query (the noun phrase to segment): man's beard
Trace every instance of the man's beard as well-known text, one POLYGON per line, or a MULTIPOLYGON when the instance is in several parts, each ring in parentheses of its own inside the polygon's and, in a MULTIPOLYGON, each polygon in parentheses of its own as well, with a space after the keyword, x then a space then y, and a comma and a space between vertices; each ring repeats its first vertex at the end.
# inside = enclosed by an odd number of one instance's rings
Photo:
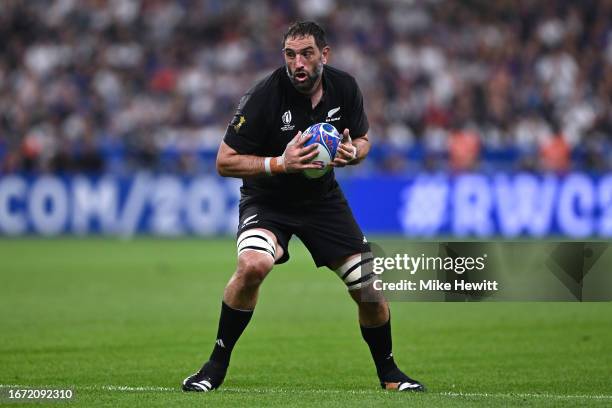
POLYGON ((291 73, 291 72, 288 66, 286 66, 286 71, 289 78, 294 87, 301 93, 310 94, 313 90, 319 78, 321 77, 323 69, 323 62, 319 62, 312 73, 309 74, 306 70, 303 70, 291 73), (304 81, 299 81, 295 76, 297 72, 301 72, 306 73, 307 77, 304 81))

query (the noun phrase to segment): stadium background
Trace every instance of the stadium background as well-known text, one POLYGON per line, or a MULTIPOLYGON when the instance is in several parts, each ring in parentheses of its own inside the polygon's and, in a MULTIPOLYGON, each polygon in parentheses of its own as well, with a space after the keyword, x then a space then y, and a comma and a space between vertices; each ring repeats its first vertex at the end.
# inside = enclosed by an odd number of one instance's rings
POLYGON ((612 38, 609 1, 501 1, 497 2, 407 1, 346 2, 330 0, 290 1, 61 1, 3 1, 0 24, 4 47, 0 54, 0 230, 5 234, 114 233, 128 235, 141 232, 165 235, 230 233, 235 229, 237 183, 216 178, 214 162, 215 153, 239 98, 254 81, 282 63, 280 39, 288 23, 298 18, 315 18, 327 28, 332 51, 331 63, 354 74, 361 85, 371 125, 372 153, 363 165, 337 172, 366 232, 413 235, 508 236, 612 237, 612 103, 612 38), (373 190, 381 200, 367 200, 373 190), (89 174, 89 181, 74 175, 89 174))
MULTIPOLYGON (((338 0, 275 1, 197 0, 3 0, 0 4, 0 268, 2 390, 13 385, 70 386, 79 391, 82 405, 169 405, 191 397, 176 393, 176 384, 208 353, 200 348, 215 335, 219 295, 235 263, 232 235, 236 225, 239 181, 218 178, 214 170, 215 152, 240 97, 250 85, 282 62, 281 37, 289 22, 312 18, 325 26, 332 49, 331 64, 352 73, 360 84, 371 126, 372 154, 362 165, 337 172, 357 217, 369 237, 384 243, 384 236, 475 238, 592 238, 608 240, 612 232, 612 2, 607 0, 562 1, 338 0), (170 240, 148 239, 139 234, 178 238, 170 240)), ((610 403, 610 304, 494 304, 395 304, 394 308, 396 356, 433 389, 429 395, 412 400, 416 405, 604 405, 610 403)), ((252 405, 402 403, 404 399, 375 392, 367 352, 359 341, 350 306, 333 276, 316 271, 302 245, 292 240, 292 264, 280 267, 266 284, 256 320, 240 344, 226 392, 210 398, 219 403, 252 405)))

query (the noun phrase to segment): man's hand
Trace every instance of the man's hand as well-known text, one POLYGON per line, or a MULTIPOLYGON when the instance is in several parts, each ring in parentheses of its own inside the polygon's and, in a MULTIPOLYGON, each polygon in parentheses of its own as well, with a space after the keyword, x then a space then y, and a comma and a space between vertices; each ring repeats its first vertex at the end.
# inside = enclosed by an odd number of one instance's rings
POLYGON ((343 167, 345 166, 357 158, 357 149, 355 145, 353 145, 348 129, 344 129, 342 142, 339 145, 337 150, 336 155, 333 162, 329 164, 333 167, 343 167))
POLYGON ((301 131, 296 134, 296 135, 287 145, 282 156, 284 168, 287 173, 293 173, 309 169, 320 169, 323 167, 318 163, 310 163, 317 155, 318 153, 316 144, 305 147, 304 146, 308 138, 301 138, 301 131))

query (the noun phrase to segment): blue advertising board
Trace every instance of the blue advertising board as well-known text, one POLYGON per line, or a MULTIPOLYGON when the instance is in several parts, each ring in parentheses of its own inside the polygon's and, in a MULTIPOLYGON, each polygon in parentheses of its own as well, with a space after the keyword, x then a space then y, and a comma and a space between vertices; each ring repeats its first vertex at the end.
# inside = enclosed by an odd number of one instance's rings
MULTIPOLYGON (((573 173, 563 176, 523 173, 485 175, 476 173, 453 176, 443 173, 424 173, 409 177, 344 178, 341 183, 355 215, 366 234, 394 234, 419 237, 449 236, 466 237, 530 237, 563 236, 571 238, 597 237, 612 238, 612 174, 594 177, 581 173, 573 173)), ((60 177, 52 175, 29 176, 7 175, 0 178, 0 234, 10 236, 29 234, 50 236, 62 234, 100 234, 121 235, 148 234, 164 236, 196 235, 209 236, 234 233, 237 224, 240 180, 226 179, 211 175, 190 177, 139 173, 124 178, 109 175, 60 177)))

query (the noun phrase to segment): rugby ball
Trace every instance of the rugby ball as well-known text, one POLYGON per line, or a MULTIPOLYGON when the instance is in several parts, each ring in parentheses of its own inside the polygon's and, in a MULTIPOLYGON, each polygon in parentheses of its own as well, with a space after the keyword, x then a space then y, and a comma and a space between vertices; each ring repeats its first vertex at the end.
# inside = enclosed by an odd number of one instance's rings
POLYGON ((312 179, 321 177, 332 169, 329 165, 333 160, 336 154, 339 145, 341 141, 341 136, 335 127, 328 123, 318 123, 309 127, 302 133, 301 138, 308 138, 303 146, 309 146, 313 144, 317 145, 318 155, 310 162, 315 163, 321 163, 325 166, 321 169, 308 169, 303 171, 305 176, 312 179))

